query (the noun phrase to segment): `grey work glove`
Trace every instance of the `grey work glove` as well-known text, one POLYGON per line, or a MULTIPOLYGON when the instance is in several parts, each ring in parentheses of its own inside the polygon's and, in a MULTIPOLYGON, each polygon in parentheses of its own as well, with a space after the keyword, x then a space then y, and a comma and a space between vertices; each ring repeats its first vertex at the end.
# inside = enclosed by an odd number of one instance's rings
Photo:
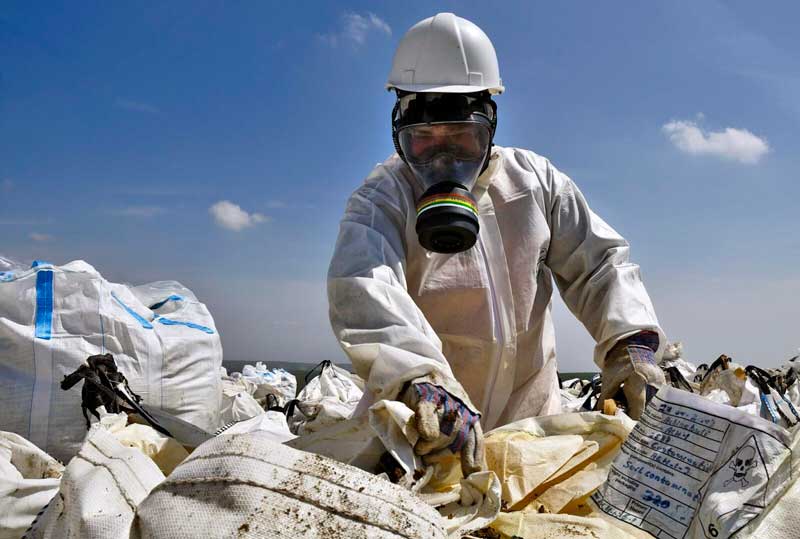
POLYGON ((415 413, 416 428, 420 437, 414 448, 415 453, 422 456, 432 456, 444 451, 460 454, 462 471, 465 477, 474 472, 486 469, 483 438, 479 414, 472 411, 458 399, 440 387, 427 382, 412 382, 399 398, 415 413))
POLYGON ((640 420, 646 403, 646 385, 660 386, 665 383, 665 377, 663 372, 656 362, 655 355, 658 348, 658 336, 655 332, 645 331, 632 336, 617 343, 607 355, 601 374, 602 391, 598 404, 601 408, 606 399, 611 399, 621 387, 628 403, 627 413, 634 420, 640 420))

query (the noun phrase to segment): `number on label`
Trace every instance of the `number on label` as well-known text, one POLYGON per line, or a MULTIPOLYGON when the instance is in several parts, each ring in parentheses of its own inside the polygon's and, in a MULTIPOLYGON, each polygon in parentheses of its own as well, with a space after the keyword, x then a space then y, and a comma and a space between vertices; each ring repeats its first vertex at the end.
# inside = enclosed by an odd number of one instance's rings
POLYGON ((655 494, 650 490, 646 490, 643 499, 643 501, 651 503, 657 507, 665 509, 670 506, 670 501, 666 499, 662 499, 661 494, 655 494))

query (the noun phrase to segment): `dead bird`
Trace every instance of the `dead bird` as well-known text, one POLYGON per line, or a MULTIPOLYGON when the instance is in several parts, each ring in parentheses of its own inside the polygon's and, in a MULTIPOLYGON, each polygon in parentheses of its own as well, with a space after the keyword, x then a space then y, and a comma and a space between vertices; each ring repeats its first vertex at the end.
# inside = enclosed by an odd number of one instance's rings
POLYGON ((123 412, 140 416, 156 430, 168 436, 172 435, 144 410, 140 404, 143 399, 132 391, 125 376, 119 370, 112 355, 108 354, 88 356, 86 364, 81 365, 76 371, 64 377, 60 385, 63 390, 69 390, 80 381, 85 380, 81 393, 81 408, 89 430, 91 424, 87 411, 94 415, 99 421, 100 417, 96 409, 103 405, 108 413, 118 413, 123 412))

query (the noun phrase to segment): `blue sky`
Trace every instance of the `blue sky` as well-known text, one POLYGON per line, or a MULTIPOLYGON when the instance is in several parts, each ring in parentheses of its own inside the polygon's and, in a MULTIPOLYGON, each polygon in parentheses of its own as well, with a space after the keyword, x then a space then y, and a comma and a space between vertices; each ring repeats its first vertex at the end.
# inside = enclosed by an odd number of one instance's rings
MULTIPOLYGON (((159 279, 179 279, 209 304, 220 328, 227 359, 304 361, 344 360, 328 326, 324 279, 345 200, 375 165, 391 153, 389 113, 394 99, 383 88, 395 45, 408 27, 437 11, 452 11, 480 25, 494 42, 507 92, 499 97, 498 144, 528 148, 548 157, 578 183, 594 209, 629 240, 667 335, 684 342, 687 359, 707 363, 723 352, 745 363, 775 365, 798 349, 800 237, 797 233, 800 155, 800 43, 795 34, 800 9, 795 3, 687 2, 664 3, 500 2, 395 3, 185 2, 4 2, 0 10, 0 253, 24 261, 40 257, 58 263, 84 258, 111 280, 139 283, 159 279)), ((591 339, 558 302, 556 314, 561 370, 591 370, 591 339)))

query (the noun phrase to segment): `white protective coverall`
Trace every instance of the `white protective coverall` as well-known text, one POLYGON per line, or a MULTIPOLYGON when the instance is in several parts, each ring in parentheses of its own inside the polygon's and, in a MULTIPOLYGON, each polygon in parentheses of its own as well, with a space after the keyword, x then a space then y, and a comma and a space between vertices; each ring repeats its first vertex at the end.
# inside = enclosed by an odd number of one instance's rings
MULTIPOLYGON (((481 414, 484 431, 526 417, 560 413, 554 330, 550 314, 553 276, 566 304, 597 341, 594 360, 601 367, 606 354, 617 341, 643 329, 660 333, 659 359, 666 341, 636 265, 629 261, 629 244, 591 210, 573 181, 544 158, 530 151, 494 146, 489 166, 481 175, 473 192, 479 206, 480 234, 475 247, 457 254, 430 253, 420 246, 415 229, 415 202, 423 191, 412 172, 396 154, 379 164, 349 199, 328 274, 330 316, 334 332, 367 387, 366 399, 395 399, 405 382, 427 375, 458 380, 481 414)), ((463 399, 459 386, 440 382, 446 390, 463 399)))

